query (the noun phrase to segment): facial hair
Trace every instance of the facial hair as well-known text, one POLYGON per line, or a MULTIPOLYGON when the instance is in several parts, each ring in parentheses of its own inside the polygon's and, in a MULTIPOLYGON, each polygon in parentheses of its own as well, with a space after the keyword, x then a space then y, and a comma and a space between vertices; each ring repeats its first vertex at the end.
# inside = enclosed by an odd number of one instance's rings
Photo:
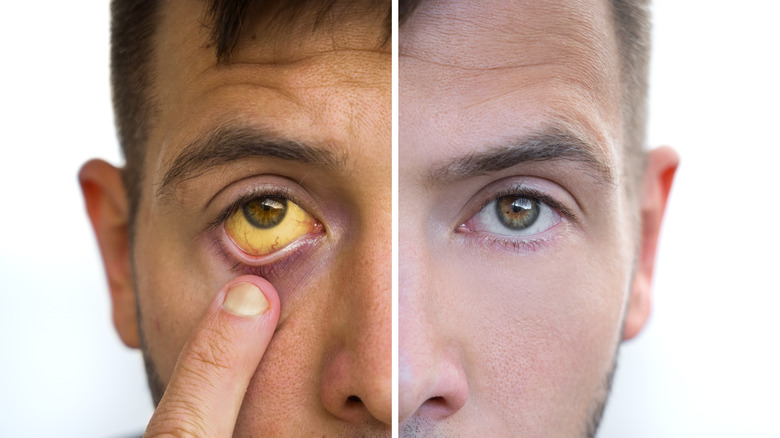
MULTIPOLYGON (((603 415, 611 389, 617 364, 617 357, 619 349, 619 343, 610 367, 605 374, 600 389, 594 397, 594 400, 590 406, 586 424, 581 427, 582 432, 580 438, 594 438, 603 415)), ((399 437, 405 438, 428 437, 455 437, 459 436, 457 430, 453 430, 447 423, 439 423, 420 417, 412 417, 400 426, 399 437)))

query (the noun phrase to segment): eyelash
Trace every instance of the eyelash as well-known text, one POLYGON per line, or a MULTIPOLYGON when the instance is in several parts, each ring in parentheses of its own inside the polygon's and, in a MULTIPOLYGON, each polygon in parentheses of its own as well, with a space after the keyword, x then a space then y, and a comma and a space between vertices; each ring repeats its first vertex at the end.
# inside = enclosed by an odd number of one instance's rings
POLYGON ((520 252, 520 251, 527 252, 533 252, 543 247, 549 239, 516 240, 511 238, 486 236, 484 240, 487 245, 498 246, 511 251, 520 252))

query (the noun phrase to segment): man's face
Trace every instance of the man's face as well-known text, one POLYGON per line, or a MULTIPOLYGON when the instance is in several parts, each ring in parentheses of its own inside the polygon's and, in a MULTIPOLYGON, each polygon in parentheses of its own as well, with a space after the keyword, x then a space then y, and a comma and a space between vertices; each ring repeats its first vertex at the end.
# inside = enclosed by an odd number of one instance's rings
POLYGON ((586 435, 605 400, 630 290, 636 247, 630 204, 623 189, 619 92, 619 63, 611 15, 607 2, 467 2, 435 1, 424 2, 400 31, 400 272, 399 347, 400 415, 403 433, 438 432, 440 436, 477 436, 569 437, 586 435))
POLYGON ((217 66, 199 2, 167 2, 158 28, 154 92, 159 105, 150 136, 133 248, 134 276, 146 353, 160 385, 167 385, 182 347, 217 292, 229 280, 241 274, 257 274, 269 280, 280 293, 281 313, 277 330, 248 388, 235 430, 238 436, 340 435, 389 430, 391 394, 390 313, 391 99, 389 48, 381 48, 382 15, 339 15, 339 23, 325 23, 313 33, 308 19, 277 38, 260 28, 246 31, 229 65, 217 66), (293 243, 279 253, 281 258, 259 262, 241 257, 222 220, 253 197, 283 197, 301 207, 311 227, 293 232, 293 243), (304 145, 312 155, 269 158, 267 144, 304 145), (165 177, 174 164, 184 173, 165 177), (181 161, 183 153, 206 159, 181 161))

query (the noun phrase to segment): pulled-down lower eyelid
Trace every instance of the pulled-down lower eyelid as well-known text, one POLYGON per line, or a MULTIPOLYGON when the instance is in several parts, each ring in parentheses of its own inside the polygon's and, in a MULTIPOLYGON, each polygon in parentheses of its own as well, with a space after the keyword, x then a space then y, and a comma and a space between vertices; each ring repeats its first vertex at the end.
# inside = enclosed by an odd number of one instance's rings
POLYGON ((294 254, 301 251, 305 247, 315 244, 325 236, 321 226, 309 235, 302 237, 279 249, 265 255, 255 256, 246 253, 233 241, 224 229, 221 241, 226 242, 226 246, 232 246, 229 250, 230 255, 236 259, 240 263, 251 266, 260 266, 272 264, 289 257, 294 254))
POLYGON ((277 275, 287 272, 297 264, 299 259, 308 257, 310 252, 316 248, 317 240, 323 238, 322 234, 309 240, 297 242, 277 252, 261 258, 252 260, 243 255, 235 248, 229 248, 224 235, 219 235, 212 238, 212 243, 214 250, 214 255, 226 265, 235 275, 256 275, 273 281, 277 275))

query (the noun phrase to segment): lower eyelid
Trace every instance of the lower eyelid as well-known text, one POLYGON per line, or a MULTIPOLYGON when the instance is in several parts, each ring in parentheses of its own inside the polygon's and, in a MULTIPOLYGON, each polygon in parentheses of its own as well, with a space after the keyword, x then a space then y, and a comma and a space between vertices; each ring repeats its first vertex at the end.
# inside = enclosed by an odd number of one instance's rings
POLYGON ((545 231, 529 238, 521 238, 476 232, 472 232, 469 240, 476 242, 479 246, 484 246, 490 249, 498 249, 513 252, 533 252, 547 248, 563 234, 558 228, 565 219, 545 231))
POLYGON ((515 253, 529 253, 544 249, 566 234, 567 226, 570 222, 567 218, 560 216, 558 221, 549 228, 537 234, 526 236, 518 236, 504 235, 488 232, 469 229, 464 223, 456 229, 454 233, 462 235, 466 239, 464 243, 470 242, 486 248, 492 250, 498 249, 515 253))
POLYGON ((552 239, 540 239, 524 240, 506 239, 494 238, 491 243, 493 245, 499 245, 511 250, 518 251, 534 251, 543 247, 552 239))
POLYGON ((315 244, 324 237, 324 230, 321 224, 317 222, 313 231, 308 235, 302 237, 290 243, 284 247, 271 253, 265 255, 257 256, 250 255, 243 251, 232 239, 228 234, 224 226, 219 227, 220 238, 224 249, 240 263, 250 266, 262 266, 271 264, 286 258, 295 253, 300 251, 302 247, 315 244))
POLYGON ((470 236, 463 243, 469 246, 476 245, 492 252, 497 250, 501 251, 505 251, 513 253, 528 253, 537 251, 545 248, 552 243, 556 236, 547 236, 542 238, 528 239, 505 238, 501 236, 481 234, 474 233, 470 236))
MULTIPOLYGON (((316 244, 304 245, 286 256, 263 265, 253 265, 244 263, 236 259, 235 255, 225 248, 222 240, 217 235, 211 235, 210 248, 211 257, 215 259, 219 265, 221 270, 231 276, 254 275, 264 278, 273 284, 280 296, 283 303, 289 303, 300 289, 300 285, 310 280, 313 274, 323 267, 328 258, 317 254, 316 244)), ((323 235, 318 239, 324 239, 323 235)))

